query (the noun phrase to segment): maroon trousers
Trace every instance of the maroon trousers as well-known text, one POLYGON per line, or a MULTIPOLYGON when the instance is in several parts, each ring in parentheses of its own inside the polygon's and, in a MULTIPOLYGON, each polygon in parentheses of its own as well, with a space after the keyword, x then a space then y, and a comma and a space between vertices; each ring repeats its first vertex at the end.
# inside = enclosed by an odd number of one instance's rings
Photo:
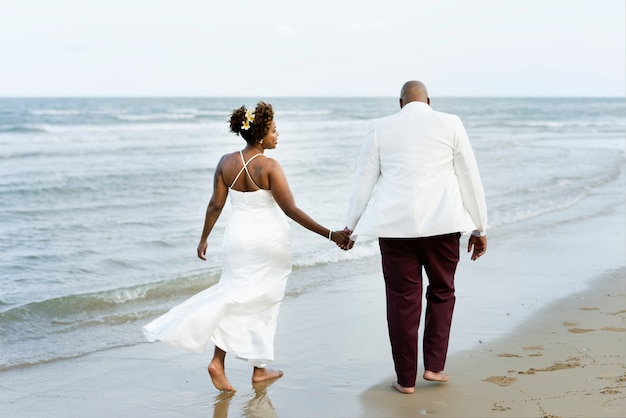
POLYGON ((452 318, 455 301, 454 277, 459 258, 460 232, 444 235, 420 238, 379 238, 383 272, 386 288, 387 310, 387 319, 392 352, 398 383, 405 387, 414 387, 417 373, 418 335, 422 306, 422 267, 428 278, 423 346, 424 369, 436 372, 444 370, 447 353, 452 318))

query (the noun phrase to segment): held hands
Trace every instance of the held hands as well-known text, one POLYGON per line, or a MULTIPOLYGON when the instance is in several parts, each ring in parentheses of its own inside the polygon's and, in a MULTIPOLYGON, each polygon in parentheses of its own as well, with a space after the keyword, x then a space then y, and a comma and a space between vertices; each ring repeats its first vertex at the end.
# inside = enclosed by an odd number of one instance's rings
POLYGON ((338 231, 333 231, 331 235, 332 241, 336 243, 338 247, 346 251, 351 249, 354 245, 354 241, 350 239, 352 231, 346 228, 342 230, 338 231))
POLYGON ((471 259, 473 261, 477 260, 480 257, 485 254, 487 247, 487 240, 486 236, 478 236, 470 235, 468 243, 468 248, 467 253, 472 252, 471 259), (472 249, 473 246, 473 251, 472 249))
POLYGON ((354 241, 350 240, 351 231, 346 229, 342 230, 334 231, 330 234, 331 236, 331 240, 336 243, 338 247, 346 251, 352 248, 354 241))
POLYGON ((349 250, 353 248, 355 241, 351 239, 350 238, 352 234, 353 231, 352 231, 346 227, 344 227, 343 232, 346 233, 349 239, 347 246, 348 247, 343 249, 348 250, 349 250))

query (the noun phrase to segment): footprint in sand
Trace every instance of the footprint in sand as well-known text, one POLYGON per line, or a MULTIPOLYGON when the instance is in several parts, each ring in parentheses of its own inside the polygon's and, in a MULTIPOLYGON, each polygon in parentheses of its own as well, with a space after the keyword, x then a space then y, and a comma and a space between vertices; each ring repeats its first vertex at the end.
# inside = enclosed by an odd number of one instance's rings
POLYGON ((585 333, 595 331, 594 329, 588 329, 576 328, 572 328, 568 330, 568 331, 572 333, 585 333))
POLYGON ((505 376, 493 376, 482 380, 484 381, 497 384, 499 386, 503 387, 508 386, 517 381, 517 380, 518 379, 505 376))
POLYGON ((626 328, 614 327, 604 327, 599 330, 607 331, 620 332, 626 332, 626 328))
POLYGON ((522 358, 522 356, 516 354, 506 353, 502 353, 497 355, 499 356, 497 357, 501 357, 514 358, 512 357, 518 358, 522 358))
MULTIPOLYGON (((539 351, 544 349, 544 347, 540 345, 538 346, 534 346, 524 347, 523 350, 532 351, 539 351)), ((529 354, 528 357, 540 357, 544 355, 540 353, 531 353, 533 354, 529 354)))
POLYGON ((580 364, 579 358, 573 357, 565 361, 561 362, 557 361, 551 366, 543 368, 531 368, 525 371, 519 371, 518 374, 534 374, 538 372, 555 371, 574 368, 581 367, 581 362, 580 364))
POLYGON ((502 412, 507 411, 512 409, 510 407, 506 407, 501 405, 494 404, 493 408, 491 409, 494 411, 498 411, 502 412))
POLYGON ((537 351, 542 350, 545 348, 541 345, 537 346, 533 346, 523 347, 523 350, 532 350, 537 351))

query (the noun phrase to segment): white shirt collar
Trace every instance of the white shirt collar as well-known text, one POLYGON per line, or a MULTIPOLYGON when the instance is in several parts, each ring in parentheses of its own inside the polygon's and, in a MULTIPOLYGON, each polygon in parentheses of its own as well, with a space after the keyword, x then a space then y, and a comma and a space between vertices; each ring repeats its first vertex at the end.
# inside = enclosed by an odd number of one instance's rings
POLYGON ((410 108, 414 107, 416 108, 421 107, 425 109, 426 108, 430 109, 430 105, 429 105, 426 103, 419 101, 414 101, 412 102, 406 103, 402 109, 410 108))

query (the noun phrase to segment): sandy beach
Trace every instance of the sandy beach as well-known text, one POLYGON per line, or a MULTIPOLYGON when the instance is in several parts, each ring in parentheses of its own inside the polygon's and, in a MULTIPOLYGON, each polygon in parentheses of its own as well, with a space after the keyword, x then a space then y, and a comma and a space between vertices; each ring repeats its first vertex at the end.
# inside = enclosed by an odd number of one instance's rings
POLYGON ((376 285, 360 286, 356 280, 323 289, 315 293, 286 299, 276 343, 278 360, 275 366, 285 370, 285 377, 268 384, 251 385, 249 368, 242 362, 231 358, 227 363, 231 383, 239 390, 233 394, 218 393, 212 386, 205 369, 209 356, 181 352, 161 344, 144 344, 3 373, 0 394, 0 413, 5 417, 101 417, 110 416, 159 417, 190 416, 303 417, 388 417, 423 416, 462 417, 620 417, 626 412, 626 269, 622 268, 595 278, 593 287, 551 304, 503 338, 450 356, 447 367, 452 379, 448 384, 436 384, 419 380, 414 395, 401 395, 389 386, 394 378, 384 323, 382 302, 376 285))

